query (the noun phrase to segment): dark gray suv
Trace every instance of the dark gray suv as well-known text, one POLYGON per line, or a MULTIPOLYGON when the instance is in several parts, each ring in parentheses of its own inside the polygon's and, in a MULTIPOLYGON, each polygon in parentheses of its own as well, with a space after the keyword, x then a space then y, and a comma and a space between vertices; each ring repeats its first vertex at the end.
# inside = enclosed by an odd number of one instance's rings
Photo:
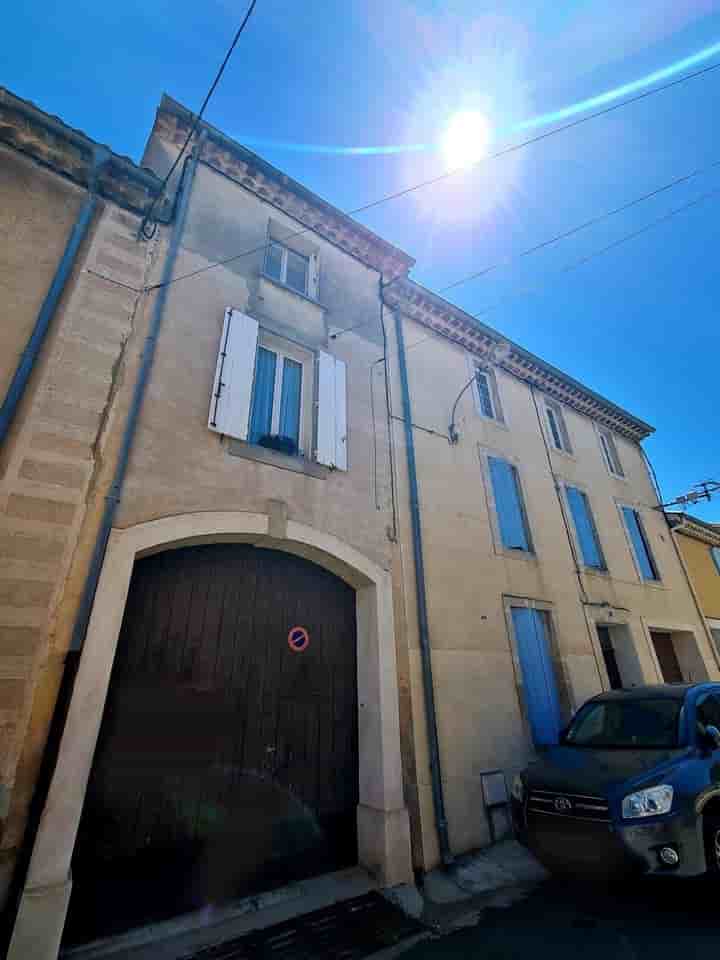
POLYGON ((516 833, 546 867, 555 872, 634 870, 646 873, 691 876, 709 872, 720 873, 720 683, 653 685, 603 693, 584 703, 556 745, 541 749, 538 759, 513 781, 512 808, 516 833))

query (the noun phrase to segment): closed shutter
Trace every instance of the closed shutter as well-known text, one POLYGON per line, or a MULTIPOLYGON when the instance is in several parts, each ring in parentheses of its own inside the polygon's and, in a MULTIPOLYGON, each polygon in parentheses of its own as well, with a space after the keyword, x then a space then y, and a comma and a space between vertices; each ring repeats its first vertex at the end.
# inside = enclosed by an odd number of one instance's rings
POLYGON ((312 253, 309 258, 308 292, 308 296, 315 300, 319 300, 319 258, 317 253, 312 253))
POLYGON ((347 423, 346 400, 346 365, 343 361, 321 350, 317 360, 318 400, 316 459, 321 464, 341 470, 347 470, 347 423))
POLYGON ((587 497, 583 492, 576 488, 568 485, 566 488, 569 505, 581 551, 584 565, 598 569, 606 569, 597 533, 587 497))
POLYGON ((531 551, 530 542, 525 520, 516 468, 511 463, 489 456, 488 461, 502 545, 509 549, 531 551))
POLYGON ((247 439, 258 334, 258 324, 256 320, 237 310, 228 307, 225 315, 211 399, 208 425, 211 430, 242 440, 247 439))

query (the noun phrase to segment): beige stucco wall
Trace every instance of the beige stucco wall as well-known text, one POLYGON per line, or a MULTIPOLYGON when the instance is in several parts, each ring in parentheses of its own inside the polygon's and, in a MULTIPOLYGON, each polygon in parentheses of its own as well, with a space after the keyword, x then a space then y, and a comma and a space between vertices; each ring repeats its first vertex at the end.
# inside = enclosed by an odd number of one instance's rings
MULTIPOLYGON (((500 768, 509 776, 524 764, 531 750, 522 714, 505 607, 507 596, 527 598, 549 604, 559 658, 559 680, 566 687, 566 713, 608 685, 593 624, 623 624, 630 632, 638 676, 645 682, 657 682, 659 675, 648 632, 650 628, 688 631, 699 657, 688 661, 696 672, 718 677, 717 666, 662 514, 651 508, 657 503, 639 447, 617 435, 615 439, 627 479, 613 479, 604 465, 594 423, 565 406, 563 410, 573 448, 572 457, 553 452, 551 473, 529 386, 495 368, 505 425, 481 418, 469 389, 458 406, 459 443, 450 446, 446 438, 453 402, 470 375, 465 351, 431 334, 414 320, 404 319, 425 556, 427 593, 441 757, 451 844, 456 853, 488 842, 488 827, 483 811, 480 772, 500 768), (480 454, 484 450, 514 461, 519 470, 536 557, 497 552, 480 454), (583 604, 552 475, 582 487, 589 495, 610 574, 582 574, 588 603, 583 604), (662 581, 654 586, 639 581, 618 511, 618 500, 640 509, 662 581)), ((420 808, 423 866, 432 866, 438 859, 430 784, 415 606, 403 424, 394 420, 399 482, 401 577, 406 597, 407 639, 417 783, 408 785, 409 802, 420 808)), ((394 416, 402 417, 393 322, 388 322, 392 337, 394 416)))
MULTIPOLYGON (((261 257, 247 257, 171 287, 115 528, 129 533, 151 521, 200 515, 269 516, 270 536, 279 538, 295 524, 365 560, 389 584, 383 591, 358 592, 359 615, 365 624, 363 636, 378 637, 380 666, 367 657, 363 664, 383 703, 382 736, 391 735, 397 700, 394 659, 390 580, 393 516, 390 494, 388 440, 379 320, 379 274, 312 232, 312 243, 320 257, 320 306, 260 278, 261 257), (263 329, 290 336, 310 349, 324 348, 347 361, 349 471, 332 471, 313 465, 298 471, 266 451, 264 463, 239 454, 243 447, 207 429, 208 411, 224 311, 229 305, 254 314, 263 329), (330 330, 359 325, 358 331, 332 341, 330 330)), ((17 422, 0 488, 4 556, 0 570, 0 709, 6 738, 2 774, 9 802, 3 825, 0 878, 7 884, 17 856, 98 525, 112 476, 156 294, 141 295, 142 287, 158 280, 170 233, 161 227, 152 243, 136 242, 138 218, 104 203, 78 261, 17 422)), ((201 164, 197 171, 176 276, 265 242, 269 218, 295 232, 298 224, 241 187, 201 164)), ((408 878, 407 821, 400 781, 399 745, 396 734, 396 760, 386 748, 370 747, 365 772, 377 761, 394 769, 367 786, 358 816, 364 857, 392 882, 408 878)), ((371 694, 364 705, 373 732, 377 723, 371 694)), ((332 555, 318 556, 318 562, 333 565, 332 555)))
POLYGON ((683 556, 694 585, 703 612, 706 617, 716 620, 720 619, 720 575, 711 555, 711 547, 706 543, 693 537, 678 533, 677 542, 683 556))
MULTIPOLYGON (((382 381, 376 374, 373 381, 375 421, 371 403, 371 367, 382 352, 379 346, 379 280, 377 272, 313 234, 320 258, 320 306, 260 277, 263 256, 258 253, 177 283, 170 288, 154 366, 141 417, 117 523, 122 527, 162 516, 205 509, 263 511, 269 499, 286 502, 289 517, 340 538, 387 568, 390 564, 391 551, 386 529, 391 522, 387 445, 387 421, 383 413, 382 381), (206 426, 224 313, 228 305, 254 315, 263 329, 292 338, 311 350, 326 349, 347 362, 348 395, 348 471, 299 472, 260 462, 230 454, 231 445, 206 426), (329 330, 360 324, 367 325, 334 341, 328 339, 329 330)), ((288 233, 299 229, 298 224, 232 181, 200 163, 175 272, 177 276, 265 243, 269 218, 286 223, 288 233)))

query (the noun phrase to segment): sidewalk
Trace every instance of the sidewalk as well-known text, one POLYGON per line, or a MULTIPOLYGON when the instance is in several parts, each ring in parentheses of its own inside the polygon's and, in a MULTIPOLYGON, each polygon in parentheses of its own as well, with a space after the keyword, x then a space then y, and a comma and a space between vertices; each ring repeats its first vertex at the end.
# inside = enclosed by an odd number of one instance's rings
POLYGON ((463 927, 475 926, 482 911, 490 907, 504 907, 524 898, 539 884, 548 878, 548 874, 529 852, 512 837, 508 837, 495 845, 473 854, 458 857, 453 867, 433 870, 425 876, 421 892, 414 887, 397 888, 384 892, 387 897, 427 926, 427 932, 372 956, 372 960, 392 960, 409 950, 423 940, 443 936, 463 927))

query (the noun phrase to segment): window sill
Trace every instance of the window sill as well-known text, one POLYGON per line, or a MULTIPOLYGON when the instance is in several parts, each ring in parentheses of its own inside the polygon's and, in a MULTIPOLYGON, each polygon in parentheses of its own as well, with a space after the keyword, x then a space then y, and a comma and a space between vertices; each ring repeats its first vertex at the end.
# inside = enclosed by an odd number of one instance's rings
POLYGON ((486 415, 476 410, 477 416, 482 422, 505 431, 510 431, 505 421, 492 417, 486 415))
POLYGON ((599 577, 605 580, 609 580, 613 579, 608 569, 602 569, 595 567, 588 567, 583 565, 580 569, 582 573, 586 575, 599 577))
POLYGON ((288 285, 272 277, 262 270, 260 276, 261 281, 267 282, 274 287, 302 300, 312 305, 321 311, 326 312, 327 308, 314 299, 305 294, 301 293, 288 285))
POLYGON ((497 547, 496 545, 495 550, 496 555, 503 557, 509 557, 515 559, 520 559, 526 562, 537 563, 538 559, 537 555, 534 551, 530 551, 517 549, 507 548, 503 546, 497 547))
POLYGON ((317 479, 325 479, 333 472, 328 468, 307 459, 303 456, 292 456, 255 444, 251 444, 241 440, 228 437, 226 448, 229 455, 277 467, 286 470, 307 475, 317 479))

